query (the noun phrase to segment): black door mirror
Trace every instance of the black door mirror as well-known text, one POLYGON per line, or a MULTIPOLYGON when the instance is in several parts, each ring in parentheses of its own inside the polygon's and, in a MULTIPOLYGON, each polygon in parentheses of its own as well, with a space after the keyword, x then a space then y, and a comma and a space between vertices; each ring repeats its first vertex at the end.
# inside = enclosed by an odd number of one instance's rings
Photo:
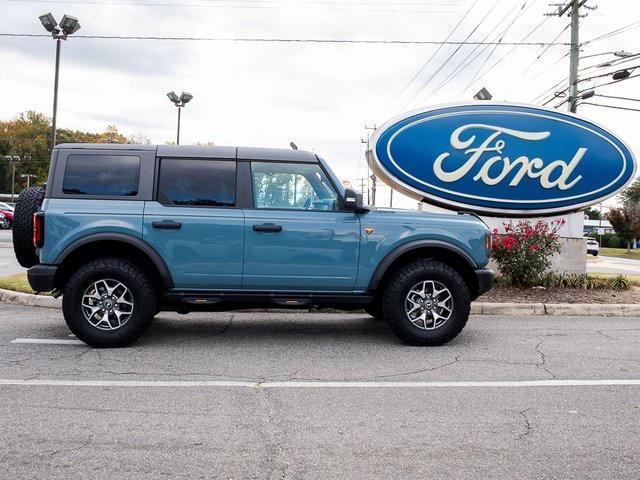
POLYGON ((355 191, 349 188, 345 189, 345 194, 344 207, 348 210, 354 211, 356 213, 364 213, 369 210, 363 206, 362 194, 355 191))

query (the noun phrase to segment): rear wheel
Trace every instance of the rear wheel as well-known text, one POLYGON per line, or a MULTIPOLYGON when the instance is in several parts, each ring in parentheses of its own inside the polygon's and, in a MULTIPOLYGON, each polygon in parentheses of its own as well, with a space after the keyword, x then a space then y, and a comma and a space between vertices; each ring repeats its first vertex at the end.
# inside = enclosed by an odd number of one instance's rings
POLYGON ((433 260, 421 259, 399 269, 391 279, 384 293, 382 306, 385 319, 391 328, 402 340, 411 345, 430 346, 441 345, 456 337, 464 327, 468 319, 470 311, 470 296, 467 284, 458 272, 447 264, 433 260))
POLYGON ((14 252, 19 264, 25 268, 29 268, 37 264, 39 261, 33 241, 33 215, 39 210, 44 198, 45 192, 45 188, 41 187, 30 187, 25 189, 20 193, 15 206, 12 235, 13 239, 14 252))
POLYGON ((151 281, 146 273, 134 264, 125 260, 114 258, 105 258, 92 261, 81 267, 72 275, 64 289, 63 310, 65 320, 71 331, 81 340, 94 347, 121 347, 129 345, 141 336, 147 328, 155 315, 157 306, 157 297, 151 281))

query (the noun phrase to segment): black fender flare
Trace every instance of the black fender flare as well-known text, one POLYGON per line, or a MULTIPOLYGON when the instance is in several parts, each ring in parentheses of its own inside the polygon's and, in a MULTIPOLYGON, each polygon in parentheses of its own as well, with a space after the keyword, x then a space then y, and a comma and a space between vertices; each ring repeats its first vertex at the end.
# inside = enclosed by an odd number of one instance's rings
POLYGON ((97 233, 85 236, 78 239, 66 247, 58 256, 55 263, 61 265, 67 257, 80 247, 92 243, 100 241, 116 241, 128 244, 137 248, 147 255, 160 274, 163 285, 167 288, 173 288, 173 283, 171 274, 166 264, 158 252, 150 245, 139 238, 123 233, 97 233))
POLYGON ((459 247, 448 242, 437 240, 414 240, 401 245, 392 250, 378 265, 370 281, 369 286, 370 291, 377 289, 386 272, 399 257, 411 251, 426 248, 438 248, 448 250, 457 255, 467 262, 470 268, 474 270, 478 268, 475 262, 469 254, 459 247))

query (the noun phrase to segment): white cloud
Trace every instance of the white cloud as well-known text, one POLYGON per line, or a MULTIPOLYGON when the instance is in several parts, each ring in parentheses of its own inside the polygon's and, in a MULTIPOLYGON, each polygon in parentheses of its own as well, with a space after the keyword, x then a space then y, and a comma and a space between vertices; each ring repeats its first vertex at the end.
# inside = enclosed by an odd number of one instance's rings
MULTIPOLYGON (((72 38, 63 45, 58 124, 64 127, 98 131, 113 123, 126 133, 144 132, 157 144, 175 139, 176 110, 165 97, 167 91, 184 89, 195 96, 183 113, 182 143, 213 141, 221 145, 287 146, 289 141, 322 154, 342 177, 354 180, 366 174, 360 139, 366 135, 364 124, 381 123, 397 112, 397 103, 387 111, 384 107, 438 47, 426 45, 352 45, 94 40, 72 38)), ((41 33, 37 15, 49 10, 59 17, 66 12, 79 17, 83 34, 242 37, 402 39, 443 40, 472 2, 468 0, 338 2, 334 4, 269 0, 244 4, 249 8, 205 7, 187 6, 204 3, 188 0, 182 8, 118 4, 1 2, 3 17, 1 32, 41 33), (443 10, 446 14, 422 13, 417 10, 443 10)), ((565 46, 552 47, 536 62, 542 47, 520 47, 460 98, 457 93, 467 84, 490 49, 434 95, 431 90, 474 48, 466 45, 419 96, 405 108, 467 99, 484 85, 497 97, 526 103, 568 75, 568 60, 556 61, 569 50, 565 46)), ((0 118, 9 118, 29 108, 50 113, 53 73, 54 42, 45 38, 20 39, 0 37, 0 82, 6 95, 0 106, 0 118)), ((598 2, 600 8, 581 21, 583 41, 627 24, 640 17, 640 4, 629 2, 598 2)), ((638 113, 584 106, 579 112, 621 135, 637 153, 640 146, 636 132, 638 113)), ((534 1, 505 37, 504 41, 517 41, 544 18, 548 2, 534 1)), ((634 51, 638 29, 584 47, 583 55, 624 49, 634 51)), ((502 1, 472 38, 482 39, 508 10, 522 4, 523 0, 502 1)), ((551 17, 529 40, 551 41, 570 20, 551 17)), ((453 38, 461 41, 495 1, 481 0, 453 38)), ((638 97, 638 79, 599 90, 612 95, 638 97)), ((446 45, 420 78, 426 79, 456 47, 446 45)), ((498 47, 486 66, 490 66, 511 47, 498 47)), ((586 60, 584 66, 609 58, 605 56, 586 60)), ((382 203, 387 202, 387 188, 381 187, 382 203)), ((220 4, 241 6, 240 2, 230 0, 220 4)), ((568 30, 559 41, 568 42, 568 30)), ((414 205, 413 201, 404 200, 400 205, 414 205)))

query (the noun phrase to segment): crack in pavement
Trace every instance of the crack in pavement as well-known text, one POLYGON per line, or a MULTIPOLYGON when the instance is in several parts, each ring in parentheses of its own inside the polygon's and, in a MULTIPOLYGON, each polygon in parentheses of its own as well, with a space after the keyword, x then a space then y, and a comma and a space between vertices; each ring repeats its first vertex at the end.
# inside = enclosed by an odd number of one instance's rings
POLYGON ((267 455, 267 467, 269 471, 266 478, 270 479, 282 479, 286 478, 286 472, 289 464, 285 458, 284 452, 282 446, 283 439, 282 434, 275 426, 275 416, 269 392, 258 384, 254 390, 257 394, 259 399, 263 406, 266 416, 266 433, 265 444, 267 444, 270 451, 267 455))
POLYGON ((596 333, 606 338, 613 340, 618 340, 618 339, 607 334, 605 334, 603 330, 595 330, 596 333))
POLYGON ((518 436, 517 439, 519 440, 523 439, 529 435, 531 433, 532 429, 530 421, 526 414, 526 413, 532 409, 528 408, 517 413, 524 419, 525 425, 525 431, 518 436))
POLYGON ((535 352, 540 355, 541 359, 541 362, 535 364, 537 368, 543 370, 550 375, 552 379, 557 379, 556 375, 552 372, 546 367, 546 356, 544 352, 540 350, 541 345, 545 342, 542 339, 534 348, 535 352))

